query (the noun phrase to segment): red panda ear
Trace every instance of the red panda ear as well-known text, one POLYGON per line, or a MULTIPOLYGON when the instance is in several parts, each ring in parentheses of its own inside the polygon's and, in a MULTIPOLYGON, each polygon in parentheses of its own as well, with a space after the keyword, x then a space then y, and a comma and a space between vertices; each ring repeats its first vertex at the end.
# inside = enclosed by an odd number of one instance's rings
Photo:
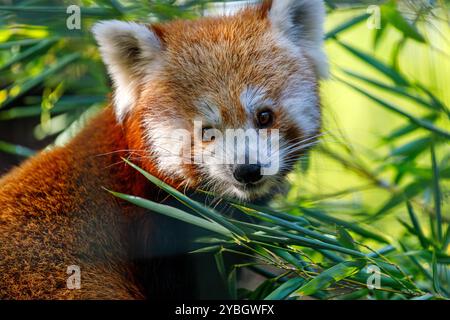
POLYGON ((129 22, 124 22, 116 20, 104 21, 95 24, 92 31, 99 45, 101 54, 104 62, 113 81, 115 89, 114 98, 115 109, 118 120, 121 121, 133 106, 137 98, 139 82, 147 75, 151 74, 155 69, 160 61, 162 48, 160 39, 155 33, 150 26, 129 22))
POLYGON ((271 22, 273 28, 279 33, 290 40, 294 44, 298 46, 314 61, 316 72, 319 77, 327 78, 328 72, 328 64, 326 56, 323 50, 323 42, 324 34, 323 27, 325 15, 325 8, 323 0, 267 0, 264 6, 270 6, 267 16, 271 22))

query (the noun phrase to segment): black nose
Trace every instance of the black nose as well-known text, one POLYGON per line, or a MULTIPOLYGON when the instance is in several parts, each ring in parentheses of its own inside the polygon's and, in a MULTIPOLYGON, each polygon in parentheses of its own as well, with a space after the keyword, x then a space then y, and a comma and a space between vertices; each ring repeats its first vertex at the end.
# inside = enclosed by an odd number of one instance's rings
POLYGON ((259 181, 262 177, 261 170, 261 166, 258 164, 241 164, 243 165, 238 165, 235 167, 233 175, 236 180, 242 183, 254 183, 259 181))

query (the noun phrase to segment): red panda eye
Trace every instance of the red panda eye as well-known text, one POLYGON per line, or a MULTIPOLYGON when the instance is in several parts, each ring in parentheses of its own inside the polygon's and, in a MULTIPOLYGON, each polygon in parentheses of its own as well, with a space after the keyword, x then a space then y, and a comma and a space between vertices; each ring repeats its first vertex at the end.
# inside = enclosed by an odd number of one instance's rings
POLYGON ((257 121, 258 127, 262 128, 266 128, 271 126, 273 122, 273 112, 269 110, 265 110, 260 112, 257 114, 257 121))
POLYGON ((202 141, 205 142, 211 142, 215 140, 215 137, 212 131, 214 129, 211 127, 203 127, 202 130, 202 141))

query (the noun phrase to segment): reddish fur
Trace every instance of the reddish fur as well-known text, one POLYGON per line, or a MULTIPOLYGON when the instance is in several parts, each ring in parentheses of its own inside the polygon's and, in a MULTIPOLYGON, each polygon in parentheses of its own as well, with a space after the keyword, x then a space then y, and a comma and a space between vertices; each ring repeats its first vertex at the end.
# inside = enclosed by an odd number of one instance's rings
POLYGON ((139 290, 132 280, 128 266, 124 264, 127 244, 124 236, 128 217, 124 213, 125 207, 100 187, 127 192, 143 192, 136 174, 120 162, 120 153, 104 154, 112 151, 127 149, 122 129, 117 125, 110 107, 99 115, 72 141, 64 147, 42 152, 37 156, 27 161, 0 180, 0 298, 28 299, 113 298, 123 299, 140 297, 139 290), (66 270, 69 265, 80 265, 82 272, 82 290, 67 290, 66 285, 66 270), (101 251, 93 254, 94 248, 101 251), (103 247, 97 243, 105 243, 103 247))
MULTIPOLYGON (((278 103, 280 90, 291 75, 302 72, 316 82, 311 70, 299 70, 298 64, 271 40, 266 38, 269 23, 266 17, 271 1, 267 1, 259 10, 249 9, 234 17, 201 19, 197 21, 179 21, 153 26, 153 30, 162 38, 167 68, 160 79, 156 79, 151 87, 143 87, 137 105, 119 126, 110 106, 92 120, 78 136, 65 146, 42 152, 0 179, 0 298, 27 299, 74 299, 105 298, 128 299, 143 298, 142 289, 134 277, 133 267, 128 263, 129 251, 128 228, 139 213, 129 205, 116 199, 102 188, 143 196, 156 200, 159 192, 139 175, 120 160, 130 154, 124 150, 135 150, 140 157, 150 147, 145 141, 143 118, 157 119, 179 115, 188 120, 195 116, 195 102, 205 92, 214 92, 213 98, 220 109, 225 126, 238 127, 244 123, 247 116, 238 98, 245 86, 269 83, 269 97, 278 103), (68 290, 66 286, 66 268, 70 265, 80 265, 82 273, 82 290, 68 290)), ((278 111, 274 127, 285 130, 287 138, 298 138, 302 133, 283 111, 278 111)), ((175 186, 180 186, 184 181, 174 181, 156 169, 154 162, 149 157, 136 159, 137 164, 175 186)), ((189 167, 190 178, 196 181, 195 168, 189 167)), ((149 237, 156 226, 152 226, 147 231, 149 237)))

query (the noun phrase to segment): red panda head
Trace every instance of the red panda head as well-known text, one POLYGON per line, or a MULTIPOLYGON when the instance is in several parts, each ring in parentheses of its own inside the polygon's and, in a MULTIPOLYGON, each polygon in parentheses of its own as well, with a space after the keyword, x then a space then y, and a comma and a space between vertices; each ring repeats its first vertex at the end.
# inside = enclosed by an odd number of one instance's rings
POLYGON ((100 22, 94 26, 93 32, 100 46, 101 54, 115 85, 114 106, 117 119, 124 126, 130 148, 139 150, 145 161, 141 164, 160 176, 193 188, 204 188, 222 195, 230 195, 245 200, 250 200, 273 193, 298 158, 316 139, 320 129, 321 117, 317 80, 327 74, 327 60, 322 50, 324 9, 323 2, 318 0, 273 0, 244 10, 232 16, 203 18, 195 21, 176 21, 151 26, 117 21, 100 22))

